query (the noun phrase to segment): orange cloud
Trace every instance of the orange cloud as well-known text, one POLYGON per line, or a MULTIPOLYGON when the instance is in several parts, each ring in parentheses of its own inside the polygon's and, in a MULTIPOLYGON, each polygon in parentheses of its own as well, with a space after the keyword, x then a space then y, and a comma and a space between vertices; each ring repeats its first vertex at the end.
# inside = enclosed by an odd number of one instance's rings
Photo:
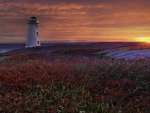
POLYGON ((40 23, 40 36, 42 41, 65 40, 69 40, 74 41, 72 40, 98 41, 134 41, 135 38, 143 35, 150 36, 150 27, 149 23, 150 19, 149 13, 150 15, 150 2, 145 0, 141 1, 142 0, 128 0, 124 1, 116 0, 87 0, 86 2, 82 0, 76 0, 72 1, 68 0, 62 0, 60 3, 58 0, 54 1, 44 0, 14 0, 13 2, 9 0, 4 1, 0 0, 0 26, 4 26, 0 30, 0 40, 3 42, 10 42, 14 39, 16 41, 24 41, 26 36, 27 26, 26 22, 29 16, 35 15, 39 17, 40 23))

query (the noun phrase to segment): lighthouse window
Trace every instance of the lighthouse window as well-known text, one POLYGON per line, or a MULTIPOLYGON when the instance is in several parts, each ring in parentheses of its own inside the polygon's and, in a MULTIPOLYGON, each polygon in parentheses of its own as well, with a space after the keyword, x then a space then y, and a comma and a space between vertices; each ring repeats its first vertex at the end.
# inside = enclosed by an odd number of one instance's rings
POLYGON ((39 45, 39 40, 38 43, 39 45))

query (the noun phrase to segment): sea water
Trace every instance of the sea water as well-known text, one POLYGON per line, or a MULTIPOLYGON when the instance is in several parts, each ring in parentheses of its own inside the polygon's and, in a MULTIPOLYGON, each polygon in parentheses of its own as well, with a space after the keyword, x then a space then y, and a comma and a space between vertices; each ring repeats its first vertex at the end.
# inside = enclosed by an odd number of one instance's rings
POLYGON ((24 44, 0 44, 0 53, 2 53, 7 52, 12 50, 24 48, 24 44))
POLYGON ((0 49, 0 53, 8 52, 9 51, 14 50, 12 49, 0 49))

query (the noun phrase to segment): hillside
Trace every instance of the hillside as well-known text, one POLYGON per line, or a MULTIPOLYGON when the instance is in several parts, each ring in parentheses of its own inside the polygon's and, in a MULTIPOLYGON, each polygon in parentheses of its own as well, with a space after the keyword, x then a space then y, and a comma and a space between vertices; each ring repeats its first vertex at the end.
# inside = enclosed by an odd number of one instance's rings
MULTIPOLYGON (((150 93, 150 89, 149 85, 150 81, 150 61, 148 58, 140 59, 133 59, 129 60, 119 59, 114 59, 100 55, 94 54, 98 51, 104 50, 103 46, 94 44, 90 46, 81 44, 82 45, 52 45, 54 46, 36 48, 15 50, 5 53, 1 54, 0 61, 0 112, 5 113, 13 113, 17 112, 22 113, 80 113, 143 113, 149 113, 150 109, 150 93)), ((116 48, 117 50, 116 45, 112 45, 116 48)), ((110 45, 107 47, 111 47, 110 45)))

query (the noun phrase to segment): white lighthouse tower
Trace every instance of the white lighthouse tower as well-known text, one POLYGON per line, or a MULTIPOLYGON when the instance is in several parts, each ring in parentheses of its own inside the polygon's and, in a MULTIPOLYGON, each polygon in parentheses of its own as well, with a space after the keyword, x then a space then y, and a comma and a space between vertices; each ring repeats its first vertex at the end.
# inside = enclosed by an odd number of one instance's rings
POLYGON ((29 26, 29 28, 28 35, 26 44, 26 48, 29 48, 41 46, 38 35, 38 26, 39 22, 37 18, 38 17, 33 17, 35 16, 31 17, 30 18, 28 22, 29 26))

